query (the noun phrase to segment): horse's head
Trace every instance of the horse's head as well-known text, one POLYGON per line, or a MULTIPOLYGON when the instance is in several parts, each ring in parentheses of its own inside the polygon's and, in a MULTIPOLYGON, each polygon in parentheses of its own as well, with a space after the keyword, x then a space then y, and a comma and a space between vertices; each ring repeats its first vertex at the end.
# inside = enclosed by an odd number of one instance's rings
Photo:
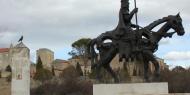
POLYGON ((179 13, 177 15, 173 16, 168 16, 169 22, 173 30, 174 28, 175 32, 177 32, 178 35, 181 36, 185 34, 185 32, 182 24, 182 20, 179 13))

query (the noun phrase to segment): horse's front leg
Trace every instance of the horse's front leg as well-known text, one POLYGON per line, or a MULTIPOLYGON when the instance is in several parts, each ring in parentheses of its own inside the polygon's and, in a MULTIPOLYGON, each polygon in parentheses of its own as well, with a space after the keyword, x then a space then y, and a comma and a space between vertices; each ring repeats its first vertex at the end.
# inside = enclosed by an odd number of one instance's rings
POLYGON ((119 81, 119 79, 116 74, 112 69, 110 66, 110 63, 114 57, 115 57, 117 53, 117 49, 113 46, 108 49, 110 50, 107 50, 106 54, 104 51, 104 56, 100 59, 102 59, 102 64, 101 64, 111 75, 114 79, 115 83, 118 83, 119 81))
POLYGON ((152 62, 154 65, 155 69, 154 73, 155 79, 154 80, 158 81, 160 76, 160 67, 158 62, 155 57, 151 51, 146 51, 146 54, 145 52, 147 60, 152 62))
POLYGON ((116 83, 119 83, 119 79, 117 75, 112 69, 110 66, 111 65, 105 65, 104 67, 111 75, 114 79, 115 84, 116 83))
MULTIPOLYGON (((155 67, 155 71, 154 71, 154 81, 159 81, 160 80, 160 67, 158 61, 154 57, 152 57, 152 59, 150 60, 154 64, 154 67, 155 67)), ((153 55, 152 55, 153 56, 153 55)))
POLYGON ((148 74, 149 65, 149 61, 145 58, 143 58, 144 66, 144 76, 145 82, 150 82, 148 74))
MULTIPOLYGON (((101 66, 98 62, 98 64, 96 64, 96 69, 95 67, 96 73, 96 79, 99 81, 101 81, 101 77, 102 78, 100 73, 101 71, 101 66)), ((101 60, 100 59, 100 61, 101 61, 101 60)))

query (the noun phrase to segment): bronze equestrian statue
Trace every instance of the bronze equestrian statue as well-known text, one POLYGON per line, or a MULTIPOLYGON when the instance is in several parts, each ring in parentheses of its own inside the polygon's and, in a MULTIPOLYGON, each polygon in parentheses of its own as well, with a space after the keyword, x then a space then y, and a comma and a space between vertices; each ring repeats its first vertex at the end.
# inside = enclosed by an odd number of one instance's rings
POLYGON ((109 64, 114 57, 118 54, 119 54, 119 61, 123 61, 121 60, 125 59, 125 61, 128 61, 130 57, 132 59, 136 58, 138 60, 142 59, 144 63, 144 77, 146 81, 149 81, 148 72, 149 61, 150 61, 154 64, 155 68, 155 76, 158 78, 160 74, 159 64, 156 59, 153 53, 158 49, 158 44, 161 39, 167 37, 172 37, 174 33, 176 33, 180 36, 184 35, 185 32, 182 24, 182 20, 179 14, 178 14, 174 16, 171 15, 167 17, 157 20, 145 27, 141 27, 141 29, 134 30, 131 28, 139 28, 140 26, 132 24, 131 20, 133 16, 138 10, 137 8, 133 9, 133 11, 129 13, 129 0, 121 0, 121 8, 119 14, 119 21, 118 26, 114 30, 103 33, 96 38, 90 41, 88 45, 88 52, 90 56, 92 65, 92 68, 96 70, 97 74, 97 79, 100 79, 100 72, 101 67, 105 68, 112 76, 113 77, 115 82, 119 82, 119 79, 117 75, 112 69, 109 64), (152 31, 152 29, 161 24, 166 23, 156 32, 152 31), (174 29, 175 31, 170 33, 166 33, 170 30, 168 29, 174 29), (98 55, 95 51, 95 45, 99 53, 99 57, 98 59, 98 55), (104 41, 108 39, 112 41, 112 42, 105 43, 104 41))

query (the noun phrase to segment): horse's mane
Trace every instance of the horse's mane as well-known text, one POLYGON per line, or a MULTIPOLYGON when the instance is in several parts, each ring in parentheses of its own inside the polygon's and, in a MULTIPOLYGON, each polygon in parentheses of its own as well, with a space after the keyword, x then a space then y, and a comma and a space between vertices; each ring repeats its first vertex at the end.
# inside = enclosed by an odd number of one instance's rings
POLYGON ((151 30, 158 25, 165 22, 166 20, 167 22, 168 17, 164 17, 161 19, 156 20, 145 27, 143 27, 149 30, 151 30))

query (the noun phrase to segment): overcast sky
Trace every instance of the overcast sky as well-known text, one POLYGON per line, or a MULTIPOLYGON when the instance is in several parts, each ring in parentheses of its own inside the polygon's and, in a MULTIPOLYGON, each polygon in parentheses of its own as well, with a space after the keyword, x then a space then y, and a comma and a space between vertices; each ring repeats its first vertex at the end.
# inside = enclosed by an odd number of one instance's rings
MULTIPOLYGON (((54 51, 56 58, 67 59, 69 58, 68 53, 71 49, 71 43, 81 38, 86 37, 94 38, 104 32, 115 28, 118 22, 118 14, 120 6, 120 0, 0 0, 0 47, 9 47, 11 43, 16 44, 21 35, 24 35, 24 43, 30 48, 31 52, 31 60, 35 60, 35 51, 40 48, 48 48, 54 51)), ((159 49, 156 54, 158 57, 166 59, 165 61, 171 66, 181 65, 186 67, 190 66, 190 28, 189 26, 190 22, 190 13, 189 8, 190 0, 137 0, 137 5, 139 9, 138 15, 139 25, 143 26, 147 25, 153 21, 166 16, 171 15, 176 15, 179 11, 183 20, 183 24, 186 31, 186 33, 183 37, 175 35, 175 37, 171 39, 163 39, 160 43, 159 49)), ((130 0, 131 3, 130 8, 133 9, 134 5, 133 0, 130 0)))

